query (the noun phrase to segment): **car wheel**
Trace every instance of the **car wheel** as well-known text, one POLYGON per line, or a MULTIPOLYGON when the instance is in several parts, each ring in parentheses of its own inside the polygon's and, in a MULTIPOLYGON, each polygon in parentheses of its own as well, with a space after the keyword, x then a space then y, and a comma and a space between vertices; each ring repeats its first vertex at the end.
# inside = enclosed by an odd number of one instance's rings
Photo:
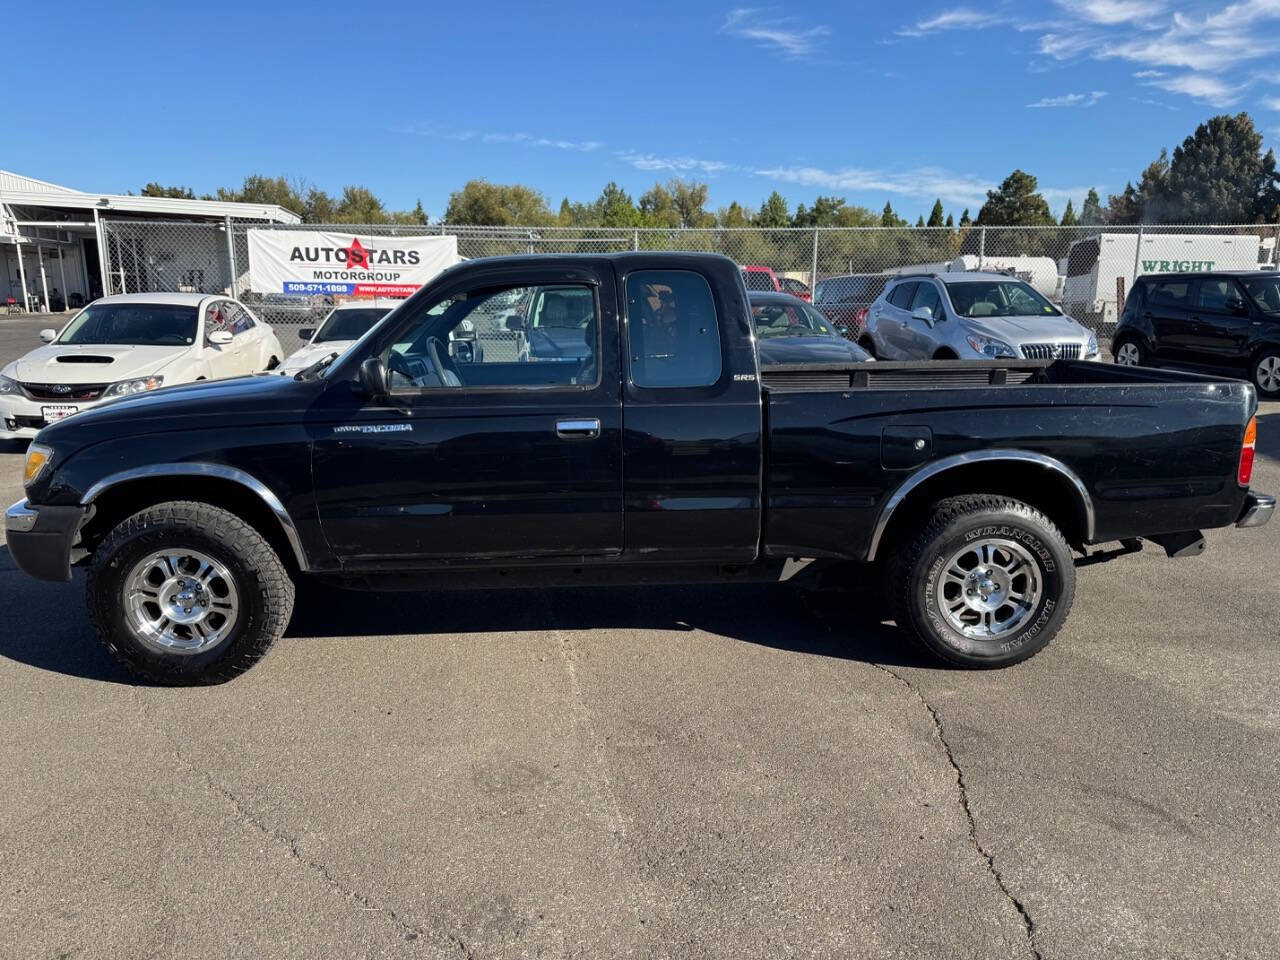
POLYGON ((857 344, 861 347, 875 359, 880 359, 876 349, 874 341, 868 336, 864 336, 857 344))
POLYGON ((89 615, 103 643, 126 668, 152 682, 179 685, 220 683, 240 674, 259 660, 287 627, 294 603, 294 584, 274 549, 253 527, 229 511, 204 503, 180 501, 159 504, 137 513, 114 528, 94 552, 87 578, 86 597, 89 615))
POLYGON ((1145 350, 1140 342, 1131 338, 1126 338, 1117 344, 1113 358, 1115 363, 1119 365, 1136 366, 1145 365, 1146 359, 1145 350))
POLYGON ((1075 597, 1075 568, 1070 548, 1054 524, 1036 509, 1018 501, 992 495, 972 495, 946 499, 936 506, 923 530, 897 552, 885 570, 896 620, 931 656, 952 665, 974 668, 1002 667, 1027 659, 1045 647, 1065 622, 1075 597))
POLYGON ((1266 348, 1255 357, 1251 366, 1251 379, 1260 395, 1269 398, 1275 398, 1280 397, 1280 349, 1274 348, 1266 348))

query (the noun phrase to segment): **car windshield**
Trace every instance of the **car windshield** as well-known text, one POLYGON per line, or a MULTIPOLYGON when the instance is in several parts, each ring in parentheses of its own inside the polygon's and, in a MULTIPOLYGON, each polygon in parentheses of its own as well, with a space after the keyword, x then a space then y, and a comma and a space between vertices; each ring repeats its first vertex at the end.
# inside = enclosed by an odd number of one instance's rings
POLYGON ((1035 316, 1058 315, 1059 311, 1047 300, 1026 283, 1014 280, 1002 281, 944 281, 957 315, 964 317, 1015 316, 1035 316))
POLYGON ((806 305, 787 303, 761 303, 753 306, 753 314, 758 338, 817 336, 837 336, 835 332, 823 316, 806 305))
POLYGON ((1242 282, 1249 296, 1259 309, 1267 313, 1280 313, 1280 276, 1273 275, 1260 277, 1244 278, 1242 282))
POLYGON ((333 310, 318 330, 312 342, 316 344, 332 342, 357 340, 384 316, 389 312, 388 308, 380 307, 368 307, 333 310))
POLYGON ((185 346, 195 343, 198 320, 196 306, 158 303, 106 303, 98 302, 87 307, 70 322, 56 342, 71 345, 106 345, 185 346))

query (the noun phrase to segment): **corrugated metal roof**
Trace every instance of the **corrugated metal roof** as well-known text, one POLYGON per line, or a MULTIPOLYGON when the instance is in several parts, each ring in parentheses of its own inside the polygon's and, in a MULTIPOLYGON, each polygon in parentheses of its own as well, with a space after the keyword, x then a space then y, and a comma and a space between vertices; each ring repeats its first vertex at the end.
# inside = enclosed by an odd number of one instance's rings
POLYGON ((0 170, 0 202, 40 207, 82 209, 97 209, 102 212, 127 213, 167 214, 179 217, 231 217, 236 219, 263 220, 279 223, 299 223, 302 219, 298 215, 278 205, 257 204, 225 201, 119 195, 78 191, 36 179, 0 170))

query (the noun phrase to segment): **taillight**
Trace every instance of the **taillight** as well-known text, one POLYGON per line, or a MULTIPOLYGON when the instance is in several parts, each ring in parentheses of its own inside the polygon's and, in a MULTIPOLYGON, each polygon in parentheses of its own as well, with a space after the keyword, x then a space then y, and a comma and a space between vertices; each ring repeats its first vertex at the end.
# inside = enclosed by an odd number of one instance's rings
POLYGON ((1257 425, 1255 416, 1249 422, 1246 428, 1239 461, 1238 478, 1239 486, 1246 488, 1250 485, 1255 456, 1257 425))
POLYGON ((857 309, 854 315, 854 319, 855 323, 859 329, 865 329, 865 324, 870 310, 866 307, 862 307, 857 309))

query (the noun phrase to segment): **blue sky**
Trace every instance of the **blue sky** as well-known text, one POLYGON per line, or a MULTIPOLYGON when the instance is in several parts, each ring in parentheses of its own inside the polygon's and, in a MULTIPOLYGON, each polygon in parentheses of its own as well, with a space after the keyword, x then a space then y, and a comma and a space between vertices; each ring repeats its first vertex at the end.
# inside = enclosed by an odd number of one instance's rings
POLYGON ((794 205, 830 193, 878 210, 887 200, 912 219, 940 196, 948 210, 977 209, 989 188, 1018 166, 1036 175, 1055 212, 1093 185, 1106 197, 1214 113, 1249 110, 1270 144, 1280 139, 1280 0, 1172 5, 1161 0, 1063 0, 1041 4, 975 0, 962 4, 799 3, 749 7, 723 3, 309 3, 226 2, 133 10, 62 2, 54 25, 38 4, 18 4, 8 17, 6 116, 0 166, 81 189, 122 192, 153 179, 206 191, 238 183, 249 171, 302 177, 334 193, 347 183, 366 183, 393 208, 410 208, 419 196, 431 216, 442 214, 450 192, 472 177, 533 185, 556 207, 563 196, 589 202, 610 179, 636 194, 673 174, 707 180, 713 209, 735 199, 754 207, 775 188, 794 205), (59 51, 31 39, 54 30, 68 41, 59 51))

